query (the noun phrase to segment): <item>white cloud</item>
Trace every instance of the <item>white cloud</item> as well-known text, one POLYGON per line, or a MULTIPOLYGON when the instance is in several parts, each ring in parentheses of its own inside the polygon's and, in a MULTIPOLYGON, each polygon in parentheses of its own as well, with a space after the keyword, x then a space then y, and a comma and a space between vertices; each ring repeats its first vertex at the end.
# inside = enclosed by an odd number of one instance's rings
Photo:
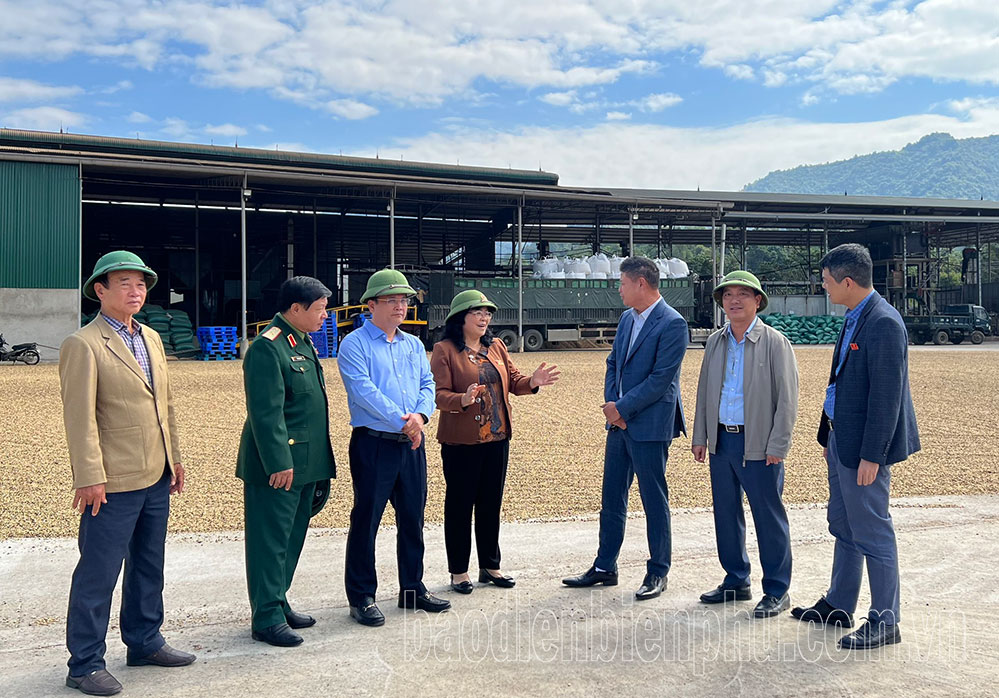
POLYGON ((165 135, 173 140, 184 141, 191 141, 195 140, 194 133, 186 121, 182 119, 174 117, 169 117, 164 120, 160 130, 165 135))
POLYGON ((555 106, 568 106, 576 101, 576 93, 575 89, 570 91, 548 93, 539 97, 539 100, 555 106))
POLYGON ((112 94, 126 90, 131 90, 134 86, 132 82, 128 80, 121 80, 115 84, 104 88, 98 91, 102 94, 112 94))
POLYGON ((264 124, 256 124, 254 128, 259 132, 268 133, 272 132, 272 129, 268 126, 264 124))
POLYGON ((622 121, 631 119, 631 114, 619 111, 611 111, 607 113, 605 117, 607 121, 622 121))
POLYGON ((218 125, 207 124, 203 129, 204 133, 213 136, 219 136, 233 138, 247 135, 248 130, 242 127, 229 123, 218 125))
POLYGON ((71 111, 62 108, 50 106, 42 106, 16 110, 0 116, 0 125, 10 128, 32 130, 56 131, 73 129, 85 125, 89 120, 85 114, 71 111))
POLYGON ((137 124, 148 123, 152 121, 152 118, 146 114, 138 111, 133 111, 128 115, 127 120, 128 122, 137 124))
POLYGON ((787 75, 783 72, 779 70, 764 69, 764 85, 767 87, 777 87, 783 85, 787 80, 787 75))
POLYGON ((897 149, 932 132, 948 132, 958 139, 999 133, 999 99, 961 101, 958 115, 920 114, 882 121, 851 123, 811 123, 790 119, 764 119, 722 128, 675 128, 658 125, 611 122, 589 127, 559 129, 532 127, 511 131, 471 129, 432 134, 382 147, 383 151, 400 149, 406 160, 491 165, 501 161, 516 168, 535 169, 540 161, 544 169, 559 173, 561 184, 571 186, 610 186, 655 188, 736 190, 773 170, 842 159, 874 151, 897 149))
MULTIPOLYGON (((259 5, 221 4, 223 0, 95 0, 86 4, 64 0, 0 0, 0 58, 58 60, 77 54, 150 70, 169 65, 190 66, 198 83, 214 86, 265 91, 318 109, 331 100, 378 104, 439 105, 450 99, 473 100, 483 85, 545 90, 550 95, 619 82, 625 75, 655 72, 677 53, 737 80, 758 80, 768 87, 802 83, 841 93, 875 92, 909 76, 984 85, 999 85, 999 38, 994 0, 790 0, 689 2, 685 0, 569 0, 454 3, 450 0, 387 0, 378 3, 349 0, 274 0, 259 5)), ((352 115, 364 112, 346 102, 338 108, 352 115)))
POLYGON ((724 66, 725 74, 736 79, 743 80, 752 80, 755 76, 755 71, 751 66, 743 64, 732 64, 724 66))
POLYGON ((0 76, 0 103, 6 102, 11 103, 22 103, 57 100, 72 97, 80 94, 84 91, 78 86, 60 86, 50 85, 31 80, 4 77, 0 76))
POLYGON ((350 99, 341 99, 339 100, 332 100, 326 103, 325 107, 332 115, 349 120, 358 120, 368 118, 377 114, 378 110, 370 105, 350 99))
POLYGON ((639 107, 642 111, 653 112, 660 112, 683 101, 681 96, 671 93, 660 93, 656 94, 650 94, 643 98, 632 102, 632 104, 639 107))

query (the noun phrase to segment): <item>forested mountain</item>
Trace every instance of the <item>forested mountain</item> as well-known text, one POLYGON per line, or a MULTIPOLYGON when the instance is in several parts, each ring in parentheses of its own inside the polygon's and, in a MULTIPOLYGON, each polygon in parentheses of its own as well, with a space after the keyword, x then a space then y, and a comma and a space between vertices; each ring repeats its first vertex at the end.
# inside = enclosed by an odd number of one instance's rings
POLYGON ((777 170, 745 186, 743 191, 781 193, 866 195, 929 197, 999 200, 999 135, 978 138, 956 139, 945 133, 933 133, 897 151, 878 152, 820 165, 805 165, 786 170, 777 170))

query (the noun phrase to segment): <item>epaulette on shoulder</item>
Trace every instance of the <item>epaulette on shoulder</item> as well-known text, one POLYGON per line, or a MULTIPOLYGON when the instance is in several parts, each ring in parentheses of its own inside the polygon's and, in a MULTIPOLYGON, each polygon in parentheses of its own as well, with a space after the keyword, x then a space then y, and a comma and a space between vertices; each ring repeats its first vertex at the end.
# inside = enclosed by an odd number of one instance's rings
POLYGON ((276 326, 273 326, 268 330, 260 335, 262 336, 270 341, 273 341, 281 335, 282 329, 276 326))

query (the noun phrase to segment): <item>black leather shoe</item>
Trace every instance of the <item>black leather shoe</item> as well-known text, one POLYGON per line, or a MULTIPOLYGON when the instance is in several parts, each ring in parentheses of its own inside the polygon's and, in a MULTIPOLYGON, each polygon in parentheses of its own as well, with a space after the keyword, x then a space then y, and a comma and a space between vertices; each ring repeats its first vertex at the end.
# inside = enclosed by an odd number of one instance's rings
POLYGON ((450 588, 457 593, 466 594, 471 594, 474 590, 474 586, 470 580, 465 580, 457 583, 453 581, 453 574, 451 578, 450 588))
POLYGON ((753 611, 754 618, 769 618, 777 615, 790 607, 790 601, 788 593, 784 593, 782 596, 778 597, 765 593, 753 611))
POLYGON ((451 608, 451 603, 446 600, 438 598, 428 591, 418 594, 413 591, 400 591, 398 603, 399 608, 423 610, 432 613, 436 613, 446 611, 451 608))
POLYGON ((290 628, 295 629, 301 629, 311 627, 316 623, 315 618, 310 615, 293 611, 289 608, 285 613, 286 621, 290 628))
POLYGON ((293 647, 302 644, 303 638, 292 630, 287 623, 280 623, 259 631, 255 630, 252 631, 252 639, 280 647, 293 647))
POLYGON ((169 646, 168 644, 164 644, 159 650, 145 657, 137 657, 131 654, 127 654, 126 663, 129 666, 135 666, 152 665, 164 667, 177 667, 189 665, 196 660, 196 655, 180 651, 169 646))
POLYGON ((601 584, 605 586, 614 586, 618 584, 618 575, 617 571, 597 571, 595 567, 591 566, 586 572, 581 575, 574 577, 565 578, 561 581, 564 585, 572 587, 589 587, 597 584, 601 584))
POLYGON ((75 677, 67 675, 66 686, 79 690, 85 694, 100 696, 108 696, 117 694, 123 689, 122 684, 105 669, 100 669, 84 675, 75 677))
POLYGON ((840 648, 845 650, 854 649, 872 649, 901 642, 901 634, 897 624, 887 625, 882 622, 875 623, 868 620, 863 625, 853 632, 842 637, 838 644, 840 648))
POLYGON ((845 628, 853 627, 854 621, 852 614, 840 609, 836 609, 826 601, 825 597, 821 597, 812 607, 794 607, 790 614, 795 618, 804 622, 815 623, 826 625, 839 625, 845 628))
POLYGON ((649 573, 647 573, 640 588, 636 591, 635 596, 637 600, 646 600, 655 598, 661 595, 667 584, 667 578, 649 573))
POLYGON ((359 606, 349 606, 349 615, 359 623, 363 625, 375 627, 384 625, 385 620, 384 616, 371 597, 366 597, 359 606))
POLYGON ((740 587, 727 587, 720 585, 713 590, 700 595, 700 602, 706 604, 716 604, 733 601, 743 601, 752 599, 751 587, 748 584, 740 587))
POLYGON ((485 569, 480 568, 479 575, 479 583, 491 583, 502 588, 510 588, 514 587, 516 582, 511 576, 495 577, 485 569))

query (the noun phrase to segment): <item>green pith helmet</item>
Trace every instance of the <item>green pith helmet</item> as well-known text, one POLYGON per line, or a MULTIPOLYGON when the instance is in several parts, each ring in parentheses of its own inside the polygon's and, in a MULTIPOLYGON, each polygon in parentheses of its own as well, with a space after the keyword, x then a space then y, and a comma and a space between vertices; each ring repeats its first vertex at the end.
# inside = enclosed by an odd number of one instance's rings
POLYGON ((386 295, 404 295, 409 296, 416 295, 416 291, 410 286, 405 276, 400 272, 390 268, 386 268, 374 273, 369 277, 365 291, 361 298, 362 304, 373 298, 386 295))
POLYGON ((757 312, 761 312, 768 306, 768 296, 762 288, 758 278, 753 274, 747 271, 737 270, 726 274, 722 281, 717 285, 713 291, 713 297, 718 305, 722 305, 722 294, 725 287, 738 285, 750 288, 762 295, 759 308, 757 312))
POLYGON ((83 286, 82 292, 85 297, 95 301, 99 301, 94 291, 94 284, 102 275, 116 271, 140 271, 145 275, 147 290, 151 290, 158 280, 157 274, 143 262, 141 258, 134 253, 122 250, 117 250, 104 255, 96 262, 93 273, 83 286))
POLYGON ((482 307, 489 308, 492 312, 496 312, 497 306, 493 303, 479 290, 471 289, 459 293, 452 299, 449 312, 444 321, 450 320, 453 316, 466 310, 482 307))

